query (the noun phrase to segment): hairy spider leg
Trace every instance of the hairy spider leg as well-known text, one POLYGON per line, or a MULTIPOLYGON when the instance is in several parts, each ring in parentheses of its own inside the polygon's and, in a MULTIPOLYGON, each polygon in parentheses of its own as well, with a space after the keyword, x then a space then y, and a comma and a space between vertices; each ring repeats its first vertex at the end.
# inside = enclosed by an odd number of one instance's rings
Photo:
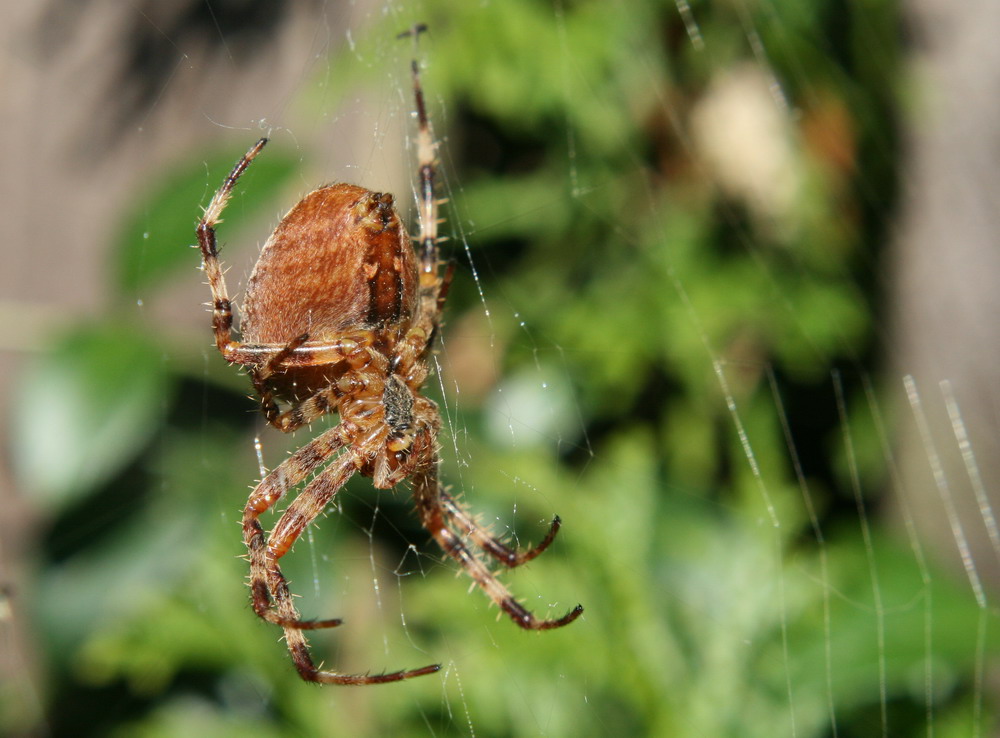
POLYGON ((532 548, 520 551, 504 544, 491 535, 485 528, 472 518, 460 503, 444 489, 438 492, 444 515, 469 537, 477 546, 509 568, 514 568, 530 561, 546 550, 555 538, 561 526, 560 518, 555 516, 546 535, 540 543, 532 548))
MULTIPOLYGON (((287 582, 277 562, 288 551, 304 530, 325 508, 330 501, 356 471, 353 458, 348 454, 344 454, 314 478, 286 509, 268 537, 266 545, 257 517, 270 506, 267 501, 275 495, 257 497, 255 490, 244 512, 244 532, 251 560, 251 586, 255 611, 265 619, 282 627, 294 663, 301 677, 307 681, 348 685, 378 684, 403 680, 436 672, 441 668, 436 664, 417 669, 378 674, 344 674, 320 670, 312 660, 307 639, 302 631, 341 625, 341 619, 303 621, 294 605, 287 582), (268 607, 272 599, 277 613, 268 607)), ((300 477, 307 464, 296 459, 297 468, 289 470, 290 478, 300 477)), ((274 475, 296 457, 293 456, 268 476, 284 481, 284 475, 274 475)))
POLYGON ((268 423, 284 431, 283 425, 289 425, 291 420, 290 411, 283 414, 275 401, 273 392, 267 381, 273 374, 277 372, 283 363, 294 351, 307 342, 309 337, 307 332, 292 340, 270 358, 261 369, 253 368, 250 373, 251 380, 260 398, 261 408, 268 423))
POLYGON ((432 134, 420 78, 419 64, 417 60, 419 34, 428 30, 426 24, 416 24, 410 29, 399 34, 398 38, 410 36, 414 39, 414 57, 411 61, 411 73, 418 125, 417 150, 419 181, 418 205, 419 209, 418 219, 420 228, 419 241, 419 253, 421 260, 421 286, 436 294, 438 282, 438 222, 437 202, 434 196, 436 172, 436 147, 432 134))
MULTIPOLYGON (((544 540, 535 548, 522 552, 514 551, 491 536, 466 514, 454 499, 439 487, 435 461, 434 470, 414 478, 414 496, 423 524, 445 551, 463 566, 484 591, 522 628, 543 630, 569 624, 583 612, 580 606, 559 620, 539 620, 522 607, 481 561, 471 553, 447 525, 445 519, 453 521, 482 549, 512 569, 536 557, 549 546, 559 529, 560 521, 556 516, 544 540)), ((449 264, 442 278, 440 272, 438 226, 440 222, 438 208, 442 201, 435 198, 435 181, 437 177, 437 151, 431 128, 421 81, 416 52, 410 64, 417 119, 417 150, 419 181, 418 205, 420 273, 419 300, 419 316, 403 344, 416 354, 412 359, 419 360, 429 352, 440 325, 440 316, 454 271, 454 264, 449 264)), ((427 30, 425 25, 419 23, 399 36, 412 36, 416 47, 420 33, 427 30)))
POLYGON ((437 174, 437 149, 432 133, 420 76, 419 63, 417 59, 419 35, 427 30, 426 24, 415 24, 412 28, 400 34, 400 38, 410 36, 414 39, 414 57, 411 61, 411 74, 417 121, 417 144, 416 148, 419 184, 417 198, 419 234, 417 239, 419 262, 418 313, 414 328, 423 332, 426 339, 419 356, 423 358, 430 349, 439 329, 441 311, 449 288, 454 268, 450 263, 443 278, 440 273, 439 243, 442 239, 438 233, 440 200, 434 198, 437 174))
POLYGON ((565 615, 557 619, 539 619, 517 601, 511 593, 483 563, 446 524, 446 514, 442 505, 442 497, 437 474, 437 465, 435 464, 415 475, 413 482, 413 493, 422 524, 431 534, 443 550, 460 564, 487 595, 520 627, 529 630, 547 630, 565 626, 577 619, 583 613, 583 607, 579 605, 565 615))
MULTIPOLYGON (((259 517, 285 496, 288 491, 303 481, 346 444, 341 428, 337 426, 326 431, 312 441, 302 447, 263 478, 251 493, 244 509, 242 524, 244 541, 250 558, 250 576, 251 598, 254 611, 263 619, 279 625, 289 625, 288 621, 272 609, 272 602, 267 549, 259 517)), ((321 628, 338 626, 341 621, 336 619, 324 621, 301 621, 297 615, 292 619, 300 628, 321 628)))
POLYGON ((232 336, 233 315, 231 303, 219 259, 215 228, 221 221, 221 216, 240 177, 268 142, 268 138, 260 138, 235 165, 214 195, 196 228, 196 232, 203 259, 204 270, 208 279, 213 299, 213 327, 217 346, 220 352, 229 360, 233 350, 241 345, 232 336))

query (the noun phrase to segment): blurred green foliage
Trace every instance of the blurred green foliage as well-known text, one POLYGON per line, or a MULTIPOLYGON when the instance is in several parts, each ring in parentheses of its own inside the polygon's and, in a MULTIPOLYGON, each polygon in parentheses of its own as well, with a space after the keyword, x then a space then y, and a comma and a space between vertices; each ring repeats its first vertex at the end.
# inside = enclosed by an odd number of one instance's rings
MULTIPOLYGON (((226 153, 213 153, 208 161, 203 157, 197 167, 190 160, 182 170, 164 173, 162 180, 137 205, 122 231, 119 242, 124 246, 116 252, 117 284, 122 297, 140 296, 188 265, 192 255, 176 245, 191 242, 192 234, 189 221, 177 215, 190 210, 192 202, 206 205, 211 193, 209 183, 221 182, 245 150, 234 149, 226 153)), ((227 229, 236 229, 245 215, 257 213, 273 203, 296 169, 297 162, 279 149, 262 158, 245 175, 239 198, 226 211, 227 229)))
MULTIPOLYGON (((221 359, 196 347, 149 342, 150 326, 119 319, 78 326, 24 375, 19 392, 21 481, 52 519, 37 562, 37 630, 47 648, 49 726, 53 735, 453 735, 858 736, 880 734, 884 711, 891 735, 925 734, 964 736, 991 720, 996 706, 974 692, 974 668, 997 645, 973 599, 878 525, 866 547, 849 480, 831 376, 841 369, 867 497, 879 494, 883 473, 859 379, 875 373, 871 279, 895 189, 896 7, 888 2, 692 3, 696 38, 673 3, 428 3, 424 83, 444 149, 456 275, 439 362, 459 390, 445 398, 444 475, 474 509, 522 542, 537 540, 555 511, 565 523, 556 544, 529 568, 504 577, 528 606, 545 615, 584 603, 584 619, 558 632, 523 634, 456 578, 414 520, 405 493, 380 493, 354 479, 336 510, 300 543, 285 567, 309 616, 345 616, 346 626, 313 641, 329 664, 344 670, 391 669, 443 662, 441 675, 363 690, 312 687, 299 682, 275 630, 256 621, 247 604, 238 520, 242 494, 256 472, 252 440, 260 421, 221 359), (786 136, 800 186, 780 215, 764 217, 721 183, 690 137, 694 112, 719 79, 748 65, 779 80, 791 111, 786 136), (501 381, 479 394, 461 392, 462 327, 480 336, 501 381), (770 67, 753 54, 748 34, 758 34, 770 67)), ((137 205, 123 229, 116 262, 121 302, 152 294, 183 264, 194 265, 192 221, 237 153, 198 157, 137 205)), ((268 149, 250 171, 223 228, 281 194, 295 163, 268 149)), ((264 441, 276 463, 292 443, 265 430, 264 441)), ((389 35, 381 25, 355 43, 385 49, 389 35)))

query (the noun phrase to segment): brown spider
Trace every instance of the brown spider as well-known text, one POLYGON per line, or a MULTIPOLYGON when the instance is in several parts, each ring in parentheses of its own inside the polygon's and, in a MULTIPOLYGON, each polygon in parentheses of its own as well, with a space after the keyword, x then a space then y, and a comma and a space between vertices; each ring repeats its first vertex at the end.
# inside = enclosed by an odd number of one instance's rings
MULTIPOLYGON (((452 272, 450 267, 440 274, 437 202, 434 197, 435 153, 416 60, 411 65, 418 125, 419 203, 420 240, 417 255, 394 207, 393 196, 346 184, 327 185, 308 194, 283 218, 263 248, 246 288, 239 341, 232 336, 233 312, 218 257, 215 228, 238 180, 268 141, 261 138, 234 167, 208 205, 196 231, 213 299, 213 325, 217 347, 227 361, 247 367, 268 423, 289 433, 329 413, 339 412, 341 422, 309 442, 263 478, 251 494, 243 512, 243 537, 249 553, 252 607, 260 617, 283 628, 290 653, 301 677, 307 681, 356 685, 392 682, 439 671, 440 665, 376 675, 352 675, 320 670, 313 661, 304 631, 341 625, 341 619, 301 620, 278 562, 354 473, 372 478, 374 487, 388 490, 409 477, 421 523, 447 554, 457 561, 500 608, 524 629, 543 630, 564 626, 581 616, 581 605, 556 620, 538 619, 518 602, 463 538, 511 569, 531 560, 547 548, 560 528, 558 516, 538 547, 518 552, 492 537, 439 483, 437 436, 441 423, 436 404, 420 395, 452 272), (258 518, 293 488, 305 482, 303 487, 266 538, 258 518), (290 406, 282 412, 279 399, 290 406)), ((417 26, 401 35, 418 35, 425 27, 417 26)))

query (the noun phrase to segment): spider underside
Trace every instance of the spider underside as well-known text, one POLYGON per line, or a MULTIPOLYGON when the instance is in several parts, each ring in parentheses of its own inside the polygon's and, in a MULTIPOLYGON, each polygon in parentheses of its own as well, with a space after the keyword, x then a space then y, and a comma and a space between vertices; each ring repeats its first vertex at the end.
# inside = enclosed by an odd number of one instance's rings
POLYGON ((289 651, 301 677, 307 681, 357 685, 393 682, 439 671, 440 664, 383 674, 343 674, 316 667, 304 631, 338 626, 340 619, 301 620, 278 562, 355 473, 372 478, 375 488, 389 489, 409 478, 420 521, 445 552, 458 562, 497 605, 525 630, 544 630, 567 625, 583 613, 580 605, 559 619, 540 619, 521 606, 476 553, 477 548, 511 569, 535 558, 551 544, 561 524, 557 516, 544 539, 534 548, 517 552, 492 536, 439 484, 437 436, 441 423, 436 404, 420 394, 451 277, 451 268, 442 271, 438 251, 435 149, 420 83, 418 64, 411 65, 416 108, 420 231, 416 253, 394 207, 392 196, 345 184, 328 185, 308 194, 286 215, 266 243, 248 283, 242 312, 241 341, 233 337, 233 313, 219 260, 215 229, 239 179, 268 141, 261 138, 236 164, 208 205, 196 231, 213 300, 213 326, 217 347, 227 361, 246 367, 269 425, 289 433, 330 413, 340 413, 340 423, 314 438, 267 475, 252 492, 243 511, 243 537, 249 554, 251 601, 257 616, 283 628, 289 651), (291 489, 306 483, 266 536, 259 519, 291 489))

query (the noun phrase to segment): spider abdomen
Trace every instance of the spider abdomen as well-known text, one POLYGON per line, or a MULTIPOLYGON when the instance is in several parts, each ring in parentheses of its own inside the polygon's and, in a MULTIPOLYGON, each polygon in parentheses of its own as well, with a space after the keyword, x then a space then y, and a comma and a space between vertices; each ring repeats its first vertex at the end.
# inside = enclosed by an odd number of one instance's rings
POLYGON ((410 240, 394 207, 392 195, 374 192, 355 185, 335 184, 310 192, 284 217, 264 246, 248 282, 243 308, 242 334, 244 342, 256 344, 284 344, 306 333, 310 342, 322 342, 351 329, 405 328, 411 322, 416 306, 417 265, 410 240))

